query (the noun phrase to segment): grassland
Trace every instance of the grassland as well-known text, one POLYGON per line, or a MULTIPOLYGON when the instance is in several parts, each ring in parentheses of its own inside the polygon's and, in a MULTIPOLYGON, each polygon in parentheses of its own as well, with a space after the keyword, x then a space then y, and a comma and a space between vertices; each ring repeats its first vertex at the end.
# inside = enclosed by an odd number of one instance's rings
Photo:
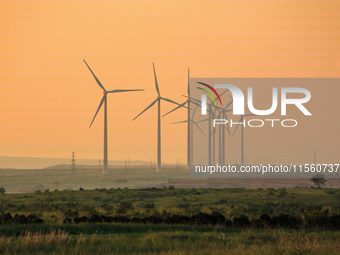
POLYGON ((44 185, 45 190, 27 193, 6 193, 0 196, 0 214, 33 214, 43 219, 46 224, 38 225, 30 224, 24 225, 14 224, 0 225, 0 254, 339 254, 340 248, 339 240, 340 232, 336 230, 308 227, 307 218, 340 214, 340 189, 286 188, 250 189, 238 188, 206 189, 162 187, 161 183, 167 183, 168 178, 187 178, 185 171, 169 169, 158 175, 152 174, 145 170, 145 176, 141 178, 137 170, 129 169, 125 173, 119 169, 112 171, 108 177, 102 177, 100 172, 85 169, 83 173, 77 172, 75 176, 52 170, 37 170, 29 173, 24 170, 2 170, 0 186, 11 187, 25 185, 44 185), (242 214, 248 216, 251 221, 259 218, 261 214, 266 213, 272 216, 280 214, 289 214, 303 219, 302 225, 298 229, 278 228, 269 228, 259 229, 252 227, 247 228, 225 227, 218 225, 183 225, 120 223, 100 223, 62 224, 65 217, 89 216, 93 214, 104 215, 135 217, 155 216, 164 218, 174 215, 192 215, 200 212, 208 213, 219 212, 230 220, 242 214), (158 184, 158 188, 132 189, 125 187, 126 183, 118 183, 113 180, 128 178, 128 183, 138 186, 158 184), (68 189, 72 184, 77 190, 68 189), (50 171, 40 176, 41 171, 50 171), (83 179, 76 179, 83 174, 83 179), (86 190, 78 190, 81 186, 86 190), (57 180, 59 185, 53 184, 57 180), (100 188, 95 188, 100 183, 100 188), (93 179, 89 182, 91 175, 93 179))
POLYGON ((249 230, 240 232, 230 231, 218 231, 214 230, 201 232, 194 231, 172 230, 167 229, 158 231, 150 229, 146 232, 121 233, 99 234, 87 235, 89 234, 73 235, 63 231, 54 231, 46 234, 38 233, 33 234, 29 233, 16 237, 8 237, 4 236, 0 238, 0 254, 7 254, 117 254, 220 254, 339 254, 340 245, 338 241, 340 237, 340 232, 317 232, 273 230, 249 230))
POLYGON ((213 211, 222 213, 228 220, 241 214, 247 215, 251 219, 255 219, 265 212, 270 215, 285 214, 304 216, 340 214, 340 189, 314 189, 306 188, 284 189, 220 189, 170 189, 165 187, 158 189, 153 188, 143 189, 101 189, 77 191, 72 190, 36 192, 32 193, 6 194, 0 196, 0 213, 25 214, 35 214, 50 223, 60 223, 64 217, 73 217, 82 215, 103 214, 113 215, 120 214, 131 217, 141 217, 153 215, 158 216, 167 216, 175 214, 184 215, 190 215, 201 212, 209 213, 213 211))

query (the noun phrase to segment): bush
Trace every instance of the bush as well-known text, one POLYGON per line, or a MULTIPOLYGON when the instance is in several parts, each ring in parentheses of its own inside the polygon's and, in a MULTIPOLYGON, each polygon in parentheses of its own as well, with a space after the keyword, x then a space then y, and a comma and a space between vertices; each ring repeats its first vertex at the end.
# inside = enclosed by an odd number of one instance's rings
POLYGON ((279 189, 278 192, 279 192, 277 196, 280 197, 282 197, 288 194, 288 191, 287 193, 286 188, 281 188, 283 189, 279 189))
POLYGON ((177 207, 183 209, 185 209, 191 206, 191 204, 187 203, 177 203, 177 207))
POLYGON ((133 206, 131 202, 125 201, 124 201, 120 202, 120 203, 116 209, 116 213, 121 214, 125 214, 128 210, 133 209, 133 206))
POLYGON ((324 189, 324 191, 325 193, 331 195, 333 195, 337 192, 333 189, 324 189))
POLYGON ((128 211, 124 208, 122 208, 118 207, 117 209, 116 207, 116 213, 119 214, 124 214, 128 211))
POLYGON ((65 217, 75 217, 79 216, 79 214, 78 210, 74 210, 68 209, 63 212, 63 213, 65 217))
POLYGON ((1 187, 0 190, 0 194, 4 194, 6 191, 4 187, 1 187))
POLYGON ((225 199, 220 199, 214 202, 215 205, 226 204, 227 202, 227 200, 225 199))
POLYGON ((154 208, 154 203, 150 202, 151 203, 141 203, 137 205, 137 207, 145 209, 148 208, 154 208))
POLYGON ((271 196, 275 195, 276 190, 273 188, 269 188, 266 190, 266 194, 269 196, 271 196))

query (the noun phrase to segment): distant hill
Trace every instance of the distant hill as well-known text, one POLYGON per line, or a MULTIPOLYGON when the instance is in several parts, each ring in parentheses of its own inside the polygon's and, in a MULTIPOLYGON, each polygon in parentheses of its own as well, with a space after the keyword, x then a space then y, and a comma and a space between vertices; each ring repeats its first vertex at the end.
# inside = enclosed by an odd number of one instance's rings
MULTIPOLYGON (((0 156, 0 169, 6 169, 10 168, 17 169, 40 169, 49 167, 54 166, 52 167, 59 166, 61 168, 69 168, 71 163, 71 158, 47 158, 25 157, 18 157, 4 156, 0 156)), ((84 165, 84 167, 96 166, 99 167, 99 160, 89 159, 76 159, 76 165, 84 165)), ((136 160, 138 161, 131 161, 130 164, 133 165, 148 165, 151 163, 147 161, 136 160)), ((125 165, 125 161, 119 161, 109 160, 109 165, 113 165, 120 166, 125 165)))

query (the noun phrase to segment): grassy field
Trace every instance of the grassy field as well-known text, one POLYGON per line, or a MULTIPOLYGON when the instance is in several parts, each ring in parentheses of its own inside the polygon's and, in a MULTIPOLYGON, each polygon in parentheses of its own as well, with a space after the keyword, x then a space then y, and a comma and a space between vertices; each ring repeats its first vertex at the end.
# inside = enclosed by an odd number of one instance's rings
POLYGON ((0 215, 7 213, 23 215, 33 214, 44 220, 45 224, 38 225, 32 224, 23 225, 15 224, 0 225, 0 254, 340 254, 339 231, 308 226, 308 218, 340 214, 340 189, 286 188, 250 189, 238 188, 206 189, 163 187, 160 183, 167 183, 169 175, 173 178, 188 178, 184 170, 167 169, 161 174, 156 175, 150 170, 145 169, 145 176, 141 178, 140 171, 129 169, 123 173, 121 168, 111 172, 108 177, 103 177, 100 172, 84 169, 84 172, 68 176, 55 170, 36 170, 29 173, 25 170, 1 170, 1 186, 7 187, 34 185, 44 185, 44 190, 27 193, 6 193, 0 196, 0 215), (295 229, 281 228, 270 228, 258 229, 254 227, 242 228, 234 226, 226 227, 219 225, 183 225, 120 223, 96 223, 62 224, 65 217, 89 216, 93 214, 114 216, 139 217, 155 216, 165 218, 174 215, 193 215, 201 212, 206 213, 218 212, 231 220, 242 214, 248 216, 251 222, 257 219, 264 213, 271 215, 288 214, 302 219, 301 227, 295 229), (125 178, 135 186, 147 184, 151 186, 157 183, 160 188, 132 189, 125 187, 126 183, 120 183, 113 181, 125 178), (73 185, 77 190, 71 190, 69 185, 73 185), (86 190, 78 190, 82 186, 86 190), (98 186, 107 188, 94 188, 98 186))
POLYGON ((0 213, 25 214, 35 214, 50 223, 59 223, 66 217, 72 217, 84 215, 89 216, 93 214, 104 214, 113 215, 120 214, 131 217, 143 217, 153 215, 163 217, 176 214, 183 215, 190 215, 201 212, 208 213, 214 211, 222 213, 227 219, 231 219, 242 214, 246 215, 251 219, 255 219, 265 212, 270 215, 287 214, 302 216, 325 215, 340 214, 340 189, 314 189, 306 188, 284 189, 190 189, 155 188, 143 189, 104 189, 77 191, 68 190, 60 191, 37 191, 33 193, 5 194, 0 197, 0 213))
POLYGON ((212 229, 205 231, 166 229, 161 229, 155 230, 151 228, 145 232, 137 230, 131 233, 117 233, 113 232, 108 234, 88 234, 72 235, 65 231, 55 231, 48 233, 28 233, 16 237, 0 236, 0 254, 6 254, 118 254, 223 254, 319 254, 339 254, 340 246, 339 242, 340 232, 332 232, 269 230, 221 231, 212 229))

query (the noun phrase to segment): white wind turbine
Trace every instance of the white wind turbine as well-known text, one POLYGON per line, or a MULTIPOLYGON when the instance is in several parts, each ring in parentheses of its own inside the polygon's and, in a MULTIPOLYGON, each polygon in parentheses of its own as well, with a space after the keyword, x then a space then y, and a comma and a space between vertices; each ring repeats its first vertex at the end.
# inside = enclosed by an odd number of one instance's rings
MULTIPOLYGON (((199 126, 196 121, 194 121, 195 112, 196 112, 198 106, 196 105, 195 109, 194 110, 191 119, 189 115, 189 121, 187 120, 171 123, 171 125, 173 124, 188 123, 188 125, 190 128, 190 132, 188 133, 189 137, 188 142, 188 154, 190 154, 190 160, 191 158, 190 165, 191 167, 193 161, 193 147, 194 149, 193 142, 193 126, 195 125, 201 132, 204 136, 206 136, 205 134, 199 126)), ((190 169, 190 166, 189 168, 187 169, 190 169)))
POLYGON ((104 94, 98 108, 90 125, 90 127, 91 127, 103 103, 105 103, 104 106, 104 151, 103 170, 103 174, 106 175, 108 174, 108 146, 107 125, 107 94, 110 93, 128 92, 135 91, 144 91, 144 89, 137 89, 131 90, 121 89, 117 89, 109 91, 107 91, 99 80, 93 72, 85 60, 84 61, 85 63, 89 69, 95 79, 97 83, 103 90, 103 94, 104 94))
MULTIPOLYGON (((244 126, 245 125, 241 124, 241 166, 245 165, 244 164, 244 133, 243 128, 244 130, 244 126)), ((254 114, 244 114, 246 115, 241 115, 241 117, 239 121, 239 123, 244 121, 244 117, 249 116, 254 116, 254 114)), ((232 135, 232 137, 235 133, 237 129, 240 124, 237 124, 237 125, 232 135)))
POLYGON ((161 100, 163 100, 174 104, 179 105, 178 103, 174 101, 167 98, 161 97, 159 88, 156 75, 154 63, 153 64, 153 69, 154 73, 155 83, 156 90, 158 94, 157 98, 146 108, 133 119, 134 120, 136 119, 142 114, 150 108, 157 102, 158 102, 158 120, 157 139, 157 172, 161 172, 161 100))
MULTIPOLYGON (((188 76, 187 95, 188 93, 187 99, 186 101, 170 111, 162 116, 163 117, 180 108, 185 106, 187 104, 187 145, 187 169, 190 169, 190 167, 192 163, 190 147, 191 131, 192 125, 190 122, 190 110, 191 112, 190 105, 190 86, 189 88, 190 82, 190 70, 188 67, 188 76)), ((174 124, 173 122, 172 124, 174 124)))

